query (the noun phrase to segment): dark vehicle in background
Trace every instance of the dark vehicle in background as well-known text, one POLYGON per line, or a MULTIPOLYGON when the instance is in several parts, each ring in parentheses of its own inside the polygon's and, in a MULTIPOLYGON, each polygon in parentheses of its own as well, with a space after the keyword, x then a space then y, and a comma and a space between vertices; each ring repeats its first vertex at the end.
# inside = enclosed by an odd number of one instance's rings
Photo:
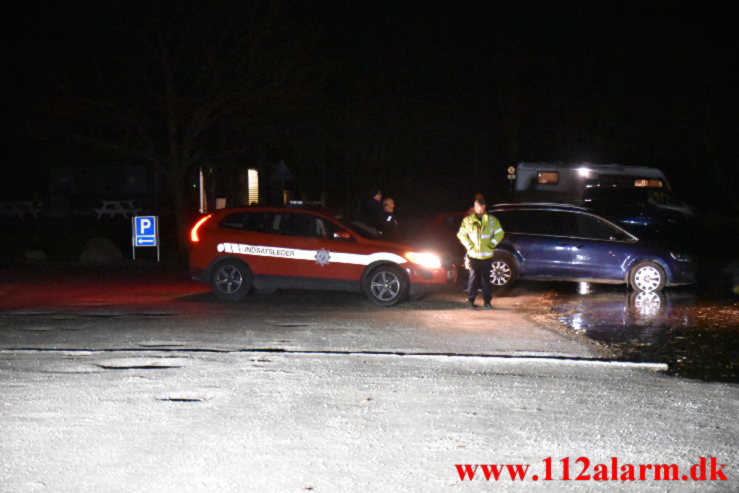
POLYGON ((548 203, 497 204, 489 211, 500 220, 506 236, 495 252, 491 277, 494 286, 503 287, 510 285, 517 279, 577 281, 618 284, 623 283, 638 291, 659 291, 665 286, 695 283, 695 266, 693 260, 682 251, 669 248, 666 244, 640 236, 585 208, 572 205, 548 203))
POLYGON ((652 237, 671 237, 687 236, 696 229, 698 222, 697 215, 691 207, 675 198, 669 191, 661 189, 635 188, 592 187, 586 190, 583 202, 584 207, 615 222, 636 233, 652 237))
POLYGON ((522 162, 509 169, 509 175, 513 170, 513 176, 512 202, 558 202, 584 205, 584 201, 589 190, 594 188, 626 190, 634 188, 669 192, 671 188, 663 172, 656 168, 641 166, 626 166, 617 164, 569 163, 528 163, 522 162))
POLYGON ((572 204, 584 207, 621 225, 638 236, 646 236, 663 240, 685 239, 684 232, 695 232, 698 221, 695 212, 690 206, 676 198, 664 173, 660 169, 643 166, 626 166, 618 164, 569 163, 522 163, 508 169, 511 184, 511 202, 539 202, 572 204))

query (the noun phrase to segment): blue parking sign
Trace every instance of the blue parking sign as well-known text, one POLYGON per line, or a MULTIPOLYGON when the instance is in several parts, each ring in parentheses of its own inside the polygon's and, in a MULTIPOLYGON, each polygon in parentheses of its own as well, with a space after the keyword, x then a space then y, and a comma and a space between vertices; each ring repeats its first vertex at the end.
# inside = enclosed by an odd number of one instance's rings
POLYGON ((136 236, 156 236, 156 220, 155 216, 135 216, 135 222, 136 236))
POLYGON ((135 247, 157 247, 157 258, 159 261, 158 228, 158 216, 134 216, 132 219, 132 231, 133 235, 132 242, 133 257, 135 260, 135 247))

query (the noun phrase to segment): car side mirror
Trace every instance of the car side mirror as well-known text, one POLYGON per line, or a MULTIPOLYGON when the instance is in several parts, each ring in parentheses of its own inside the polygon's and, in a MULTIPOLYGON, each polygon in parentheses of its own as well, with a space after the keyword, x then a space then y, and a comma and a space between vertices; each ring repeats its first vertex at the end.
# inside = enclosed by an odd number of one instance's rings
POLYGON ((353 241, 353 237, 352 236, 349 232, 345 231, 337 231, 332 234, 333 239, 343 241, 353 241))

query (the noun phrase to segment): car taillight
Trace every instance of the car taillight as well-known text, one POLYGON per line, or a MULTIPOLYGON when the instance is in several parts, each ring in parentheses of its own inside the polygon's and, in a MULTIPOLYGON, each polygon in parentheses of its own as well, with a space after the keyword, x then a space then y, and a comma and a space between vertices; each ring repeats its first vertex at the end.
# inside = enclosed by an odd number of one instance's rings
POLYGON ((209 219, 211 218, 212 214, 210 214, 206 216, 197 221, 197 223, 195 224, 191 230, 191 233, 190 237, 192 242, 195 243, 199 242, 199 238, 198 231, 201 226, 209 219))

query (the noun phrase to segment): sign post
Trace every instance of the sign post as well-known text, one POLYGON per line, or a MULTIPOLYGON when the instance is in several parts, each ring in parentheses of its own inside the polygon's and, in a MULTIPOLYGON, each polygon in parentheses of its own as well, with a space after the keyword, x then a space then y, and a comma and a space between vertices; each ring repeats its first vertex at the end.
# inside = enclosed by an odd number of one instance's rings
POLYGON ((139 247, 156 247, 157 251, 157 262, 161 261, 160 260, 159 237, 158 216, 134 216, 132 219, 132 254, 134 261, 136 257, 135 249, 139 247))
POLYGON ((509 182, 509 195, 511 200, 513 200, 515 183, 516 177, 517 179, 516 172, 516 168, 513 166, 509 166, 507 169, 507 178, 509 182))

